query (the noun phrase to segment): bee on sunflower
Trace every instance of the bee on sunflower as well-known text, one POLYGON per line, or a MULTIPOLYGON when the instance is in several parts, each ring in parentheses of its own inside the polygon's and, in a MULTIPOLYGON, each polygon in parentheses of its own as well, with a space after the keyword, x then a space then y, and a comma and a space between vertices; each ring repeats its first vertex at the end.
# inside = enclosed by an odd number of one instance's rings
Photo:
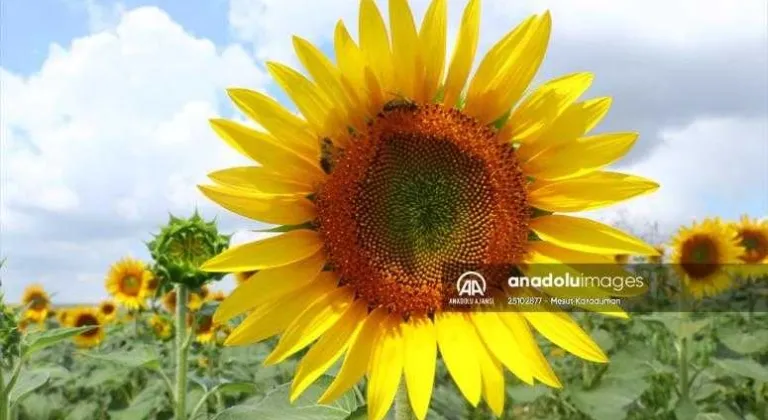
POLYGON ((105 329, 104 327, 105 321, 103 316, 98 308, 84 307, 72 309, 68 317, 69 327, 77 327, 92 326, 92 328, 74 336, 74 341, 76 346, 82 348, 91 348, 99 345, 104 340, 105 334, 105 329))
MULTIPOLYGON (((447 1, 433 0, 418 30, 406 0, 389 0, 389 32, 374 0, 361 0, 359 46, 339 21, 334 36, 335 64, 307 40, 294 36, 295 51, 310 78, 284 65, 269 61, 267 69, 300 111, 298 116, 262 93, 240 88, 227 91, 237 107, 264 129, 256 130, 230 120, 214 119, 211 126, 225 142, 260 165, 225 169, 209 174, 213 184, 200 186, 202 193, 226 209, 261 222, 284 226, 280 235, 230 248, 203 264, 203 270, 220 273, 252 273, 220 305, 212 320, 219 325, 246 311, 247 317, 228 337, 226 345, 245 345, 283 334, 265 364, 276 364, 312 344, 299 364, 291 388, 291 402, 344 355, 338 375, 318 401, 324 404, 337 398, 367 374, 368 418, 378 420, 386 415, 400 386, 404 386, 416 418, 425 419, 432 392, 438 351, 463 396, 475 407, 483 398, 497 415, 504 411, 504 367, 530 385, 536 380, 555 387, 562 386, 535 342, 532 328, 570 353, 591 361, 607 362, 605 354, 565 312, 555 309, 527 312, 458 312, 445 305, 456 292, 456 277, 444 276, 445 266, 458 262, 474 265, 503 264, 528 269, 535 264, 585 262, 612 263, 614 254, 655 255, 651 246, 612 227, 587 219, 563 214, 605 207, 657 189, 659 184, 637 176, 602 170, 626 154, 638 136, 630 132, 587 135, 607 113, 612 99, 605 97, 578 100, 594 80, 591 73, 574 73, 549 81, 523 97, 544 57, 551 29, 550 13, 530 17, 491 48, 470 79, 479 36, 480 1, 470 0, 464 11, 453 56, 446 61, 447 1)), ((503 295, 520 293, 498 280, 487 287, 503 295)), ((605 289, 587 289, 591 296, 606 295, 605 289)), ((627 317, 619 307, 607 312, 627 317)))
POLYGON ((21 317, 32 322, 41 323, 47 319, 49 311, 52 309, 50 297, 41 285, 37 284, 30 284, 25 289, 22 296, 22 305, 25 308, 21 317))
POLYGON ((742 264, 736 265, 735 272, 747 279, 756 279, 768 275, 768 219, 760 221, 750 218, 746 215, 743 215, 738 223, 732 223, 731 226, 736 232, 739 243, 744 249, 744 253, 740 258, 742 264))
POLYGON ((132 311, 138 310, 144 307, 146 303, 145 301, 148 295, 148 284, 153 277, 153 274, 143 262, 130 258, 124 258, 110 267, 106 280, 106 286, 107 290, 119 304, 132 311))
POLYGON ((701 222, 694 222, 690 227, 682 227, 672 241, 671 247, 673 251, 671 258, 671 262, 682 284, 692 297, 699 299, 708 296, 714 296, 729 288, 732 283, 733 266, 742 258, 744 251, 739 243, 736 230, 730 225, 724 223, 718 219, 706 219, 701 222))

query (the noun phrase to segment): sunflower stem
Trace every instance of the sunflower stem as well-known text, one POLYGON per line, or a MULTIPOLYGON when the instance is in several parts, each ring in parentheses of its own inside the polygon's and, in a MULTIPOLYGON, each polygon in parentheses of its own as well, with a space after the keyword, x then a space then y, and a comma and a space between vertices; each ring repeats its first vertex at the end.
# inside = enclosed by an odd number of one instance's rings
POLYGON ((186 415, 187 374, 188 366, 188 353, 186 319, 187 315, 187 306, 188 291, 185 285, 181 284, 176 284, 176 334, 175 338, 176 348, 176 365, 175 420, 186 420, 186 415))
POLYGON ((404 380, 401 380, 395 397, 394 406, 394 420, 413 420, 413 417, 409 401, 406 384, 404 380))
MULTIPOLYGON (((678 358, 680 382, 680 400, 687 400, 689 396, 689 391, 688 350, 688 339, 686 335, 679 332, 678 358)), ((687 319, 686 312, 687 307, 686 290, 681 288, 678 299, 678 306, 680 318, 680 328, 682 328, 687 319)))

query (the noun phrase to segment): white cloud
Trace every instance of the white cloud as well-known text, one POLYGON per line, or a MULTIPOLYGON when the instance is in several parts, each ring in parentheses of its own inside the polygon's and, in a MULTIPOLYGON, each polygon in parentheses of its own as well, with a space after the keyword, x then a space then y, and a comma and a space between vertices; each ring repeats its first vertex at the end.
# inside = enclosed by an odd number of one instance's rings
POLYGON ((218 210, 195 189, 211 170, 247 161, 218 140, 208 125, 208 119, 229 112, 221 106, 226 103, 225 87, 236 85, 259 89, 266 83, 261 70, 240 46, 218 47, 208 40, 194 37, 158 8, 144 7, 121 13, 114 27, 74 40, 68 46, 52 45, 47 59, 37 73, 24 77, 0 69, 1 99, 0 132, 2 139, 3 194, 2 207, 3 255, 10 259, 5 277, 10 298, 16 297, 24 283, 41 280, 60 293, 60 299, 80 299, 79 291, 63 288, 61 276, 82 280, 82 272, 105 272, 109 264, 127 252, 144 253, 142 241, 165 220, 168 210, 184 215, 198 206, 212 216, 218 210), (40 267, 63 259, 79 262, 71 267, 40 267), (49 246, 52 235, 61 242, 55 247, 49 246))
MULTIPOLYGON (((616 42, 626 45, 651 44, 665 49, 686 48, 720 48, 744 41, 764 40, 768 31, 766 2, 762 0, 743 0, 735 8, 731 0, 709 0, 704 6, 700 0, 582 0, 578 1, 566 0, 485 0, 483 4, 480 51, 484 50, 529 15, 549 10, 553 13, 553 38, 556 43, 559 38, 616 42)), ((229 21, 234 34, 245 42, 254 43, 258 59, 274 59, 296 63, 290 37, 295 34, 322 44, 332 43, 335 23, 341 19, 355 38, 357 33, 359 1, 339 0, 328 0, 320 2, 272 0, 230 0, 229 21)), ((449 50, 453 43, 466 0, 449 0, 449 50)), ((410 0, 410 5, 419 23, 430 1, 410 0)), ((388 15, 387 0, 379 0, 377 3, 386 20, 388 15)))
POLYGON ((754 217, 764 217, 768 212, 768 177, 764 168, 768 160, 768 118, 742 119, 702 118, 685 127, 665 131, 661 135, 663 142, 646 159, 620 170, 640 175, 657 181, 661 186, 655 193, 635 199, 613 208, 596 213, 608 221, 629 223, 639 230, 644 223, 657 222, 661 234, 670 234, 682 223, 686 224, 694 220, 718 215, 734 219, 742 213, 750 213, 754 217))

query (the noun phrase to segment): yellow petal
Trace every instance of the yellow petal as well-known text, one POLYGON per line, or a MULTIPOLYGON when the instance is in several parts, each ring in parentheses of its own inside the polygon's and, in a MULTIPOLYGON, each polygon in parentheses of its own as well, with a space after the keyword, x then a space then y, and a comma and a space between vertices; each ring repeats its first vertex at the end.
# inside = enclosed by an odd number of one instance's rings
POLYGON ((367 89, 364 75, 364 70, 366 66, 365 59, 357 45, 352 39, 342 21, 338 21, 334 33, 334 49, 338 66, 344 79, 350 84, 355 91, 364 91, 367 89))
POLYGON ((387 31, 384 21, 378 8, 373 0, 361 0, 359 16, 359 30, 360 48, 369 65, 371 66, 379 82, 386 89, 393 87, 394 75, 392 57, 387 31))
POLYGON ((274 350, 264 361, 265 366, 278 363, 310 344, 324 333, 340 319, 352 302, 353 296, 353 290, 348 287, 342 287, 333 290, 317 299, 298 316, 285 331, 274 350))
POLYGON ((384 102, 384 92, 382 86, 370 66, 366 66, 364 70, 366 88, 369 96, 368 97, 369 108, 372 112, 377 112, 382 109, 384 102))
POLYGON ((367 314, 367 304, 360 299, 351 304, 334 325, 326 331, 310 349, 298 365, 291 387, 290 401, 292 402, 316 380, 333 365, 346 349, 361 326, 367 314))
POLYGON ((525 337, 516 337, 503 323, 496 313, 492 312, 476 312, 471 314, 471 318, 476 328, 477 332, 491 353, 505 366, 513 373, 524 382, 533 385, 533 375, 527 363, 520 362, 527 359, 522 350, 523 347, 517 342, 525 337))
MULTIPOLYGON (((545 55, 551 31, 551 16, 547 10, 541 17, 535 18, 522 41, 520 47, 515 49, 515 54, 507 57, 497 75, 486 87, 481 99, 483 120, 494 121, 512 108, 524 93, 537 71, 545 55)), ((514 130, 513 126, 507 124, 503 130, 514 130)))
POLYGON ((402 325, 402 329, 404 344, 404 374, 407 385, 408 396, 414 413, 419 420, 424 420, 427 414, 434 384, 435 376, 437 345, 435 327, 431 320, 426 317, 412 315, 408 321, 402 325))
POLYGON ((392 43, 392 52, 393 68, 398 70, 394 72, 396 81, 395 90, 405 97, 414 98, 423 81, 424 73, 424 65, 421 54, 418 34, 416 30, 412 13, 407 0, 389 0, 389 12, 392 43))
POLYGON ((258 271, 249 277, 247 281, 235 288, 225 300, 221 302, 213 316, 213 323, 221 324, 240 314, 269 301, 277 299, 306 285, 316 278, 326 263, 326 257, 323 251, 319 251, 310 257, 281 267, 258 271))
POLYGON ((637 139, 638 133, 610 133, 588 137, 584 137, 572 142, 558 144, 544 150, 522 164, 523 171, 528 175, 538 178, 549 180, 556 180, 581 176, 603 168, 619 159, 629 151, 637 139))
POLYGON ((444 96, 443 103, 448 107, 452 107, 456 104, 463 89, 472 66, 478 43, 480 22, 480 0, 471 0, 464 10, 457 40, 445 82, 444 96))
POLYGON ((482 388, 480 371, 478 362, 476 358, 467 356, 475 354, 480 343, 471 323, 462 313, 444 313, 435 314, 435 322, 439 349, 446 366, 454 381, 469 403, 476 407, 479 402, 482 388))
POLYGON ((256 191, 269 194, 284 194, 307 195, 311 193, 315 190, 309 183, 303 183, 290 180, 282 176, 272 172, 263 167, 248 166, 246 167, 234 167, 213 172, 208 175, 209 178, 218 184, 249 191, 256 191))
MULTIPOLYGON (((628 279, 636 275, 628 272, 621 266, 615 263, 613 255, 587 253, 561 247, 547 241, 535 241, 528 244, 529 256, 527 262, 533 265, 544 265, 543 270, 550 270, 562 267, 564 272, 568 270, 573 276, 584 275, 628 279)), ((627 285, 619 290, 615 287, 599 287, 605 292, 605 296, 615 296, 628 297, 637 296, 647 292, 648 288, 647 282, 643 282, 642 286, 638 283, 632 286, 627 285)))
POLYGON ((524 316, 538 332, 547 339, 567 351, 581 358, 592 361, 602 363, 608 362, 608 358, 587 333, 566 314, 562 312, 525 312, 524 316))
POLYGON ((240 88, 227 89, 228 94, 237 107, 250 118, 259 124, 287 147, 297 152, 308 159, 315 160, 319 155, 319 148, 318 139, 311 132, 306 122, 286 109, 272 98, 258 92, 240 88))
POLYGON ((447 4, 446 0, 432 0, 425 14, 420 30, 419 35, 422 57, 424 57, 425 73, 423 88, 416 100, 422 102, 430 102, 435 98, 443 76, 445 61, 447 33, 447 4))
POLYGON ((273 137, 265 133, 257 131, 232 121, 221 119, 212 119, 210 123, 215 132, 231 146, 244 155, 258 162, 264 167, 273 172, 283 175, 287 178, 297 182, 312 183, 321 181, 327 177, 317 163, 319 158, 313 161, 281 144, 273 137))
MULTIPOLYGON (((516 154, 521 161, 526 161, 546 149, 553 146, 574 141, 594 128, 608 112, 612 101, 610 97, 600 97, 580 102, 574 103, 561 115, 539 136, 535 139, 530 139, 516 150, 516 154)), ((512 126, 505 126, 499 136, 502 140, 510 140, 507 133, 511 131, 512 126)))
POLYGON ((506 312, 497 314, 511 332, 518 340, 521 352, 526 356, 521 360, 525 360, 534 377, 548 385, 557 388, 561 388, 562 386, 556 375, 552 370, 551 367, 541 352, 528 324, 525 320, 522 315, 516 312, 506 312))
POLYGON ((298 225, 315 219, 316 213, 314 204, 307 199, 300 196, 277 196, 214 185, 201 185, 197 187, 205 196, 225 208, 239 215, 270 224, 289 225, 298 225))
POLYGON ((309 258, 322 248, 323 244, 318 232, 303 229, 292 231, 273 237, 232 247, 202 264, 201 269, 211 272, 222 272, 229 273, 261 270, 283 266, 309 258))
POLYGON ((657 255, 655 248, 639 239, 624 233, 617 229, 589 219, 560 215, 550 215, 535 218, 531 220, 530 227, 542 240, 547 241, 564 248, 591 253, 609 255, 623 254, 638 255, 657 255))
POLYGON ((388 412, 394 399, 403 372, 403 340, 400 328, 400 318, 396 315, 389 315, 381 324, 373 345, 368 370, 367 396, 368 416, 369 420, 381 420, 388 412))
POLYGON ((341 73, 321 51, 309 42, 294 35, 293 40, 294 49, 300 61, 325 95, 336 105, 340 118, 359 130, 364 126, 363 114, 355 98, 349 96, 341 79, 341 73))
POLYGON ((505 125, 511 128, 508 134, 512 141, 523 143, 531 141, 546 131, 546 130, 577 98, 583 94, 592 83, 593 77, 592 73, 574 73, 555 79, 541 86, 528 96, 511 114, 505 125))
POLYGON ((284 331, 304 310, 316 300, 336 288, 336 277, 329 275, 321 275, 305 287, 293 293, 268 302, 254 309, 243 322, 238 325, 227 338, 225 346, 246 345, 256 343, 284 331))
POLYGON ((478 344, 476 353, 481 371, 483 397, 491 410, 496 416, 501 416, 504 409, 505 395, 505 383, 503 370, 499 361, 493 357, 482 343, 478 344))
POLYGON ((295 70, 278 63, 267 62, 267 70, 290 98, 305 118, 319 138, 329 137, 337 142, 343 142, 346 138, 345 134, 347 128, 339 117, 337 108, 321 90, 313 83, 295 70))
MULTIPOLYGON (((536 16, 531 16, 507 34, 490 49, 479 65, 470 83, 467 93, 466 105, 463 111, 479 119, 485 123, 489 123, 497 119, 511 108, 511 103, 506 103, 503 109, 489 109, 485 106, 495 103, 493 95, 500 95, 494 89, 493 80, 510 76, 506 73, 502 73, 503 69, 511 67, 517 72, 522 71, 528 71, 528 65, 538 67, 540 61, 530 60, 526 55, 526 60, 519 60, 521 56, 532 41, 532 35, 539 26, 536 16), (508 65, 515 61, 521 61, 515 66, 508 65)), ((525 80, 523 86, 513 86, 505 85, 505 89, 519 89, 522 94, 530 80, 525 80)))
POLYGON ((387 316, 387 312, 384 308, 380 307, 373 310, 366 318, 354 338, 352 338, 351 343, 341 367, 336 377, 328 388, 319 399, 317 403, 324 404, 328 404, 341 396, 361 379, 367 370, 372 351, 372 347, 380 329, 382 323, 387 316))
POLYGON ((532 206, 552 212, 577 212, 597 209, 615 204, 643 194, 647 194, 658 189, 659 184, 644 178, 625 174, 610 172, 595 172, 580 177, 557 181, 536 181, 529 188, 529 199, 532 206))

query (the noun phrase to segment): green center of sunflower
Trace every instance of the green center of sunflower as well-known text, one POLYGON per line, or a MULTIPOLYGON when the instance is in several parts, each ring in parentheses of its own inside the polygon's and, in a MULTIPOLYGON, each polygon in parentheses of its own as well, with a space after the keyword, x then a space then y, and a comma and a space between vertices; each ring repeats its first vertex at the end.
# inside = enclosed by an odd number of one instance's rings
POLYGON ((762 232, 745 229, 740 232, 741 245, 745 248, 745 252, 740 259, 746 263, 761 263, 768 255, 768 240, 762 232))
POLYGON ((134 275, 127 275, 122 278, 121 285, 121 289, 124 294, 131 296, 136 296, 139 294, 141 283, 138 277, 134 275))
POLYGON ((323 235, 331 265, 340 274, 342 283, 352 285, 358 297, 368 300, 371 306, 382 306, 399 313, 431 313, 441 308, 446 298, 454 292, 460 266, 519 262, 524 254, 528 231, 529 210, 527 202, 526 183, 511 147, 499 143, 492 130, 455 110, 449 110, 437 105, 389 107, 369 125, 368 132, 355 137, 348 148, 341 153, 328 180, 317 197, 320 231, 323 235))
POLYGON ((717 245, 710 236, 698 234, 693 236, 683 243, 681 254, 681 265, 684 270, 692 280, 705 279, 719 270, 719 255, 717 245))

